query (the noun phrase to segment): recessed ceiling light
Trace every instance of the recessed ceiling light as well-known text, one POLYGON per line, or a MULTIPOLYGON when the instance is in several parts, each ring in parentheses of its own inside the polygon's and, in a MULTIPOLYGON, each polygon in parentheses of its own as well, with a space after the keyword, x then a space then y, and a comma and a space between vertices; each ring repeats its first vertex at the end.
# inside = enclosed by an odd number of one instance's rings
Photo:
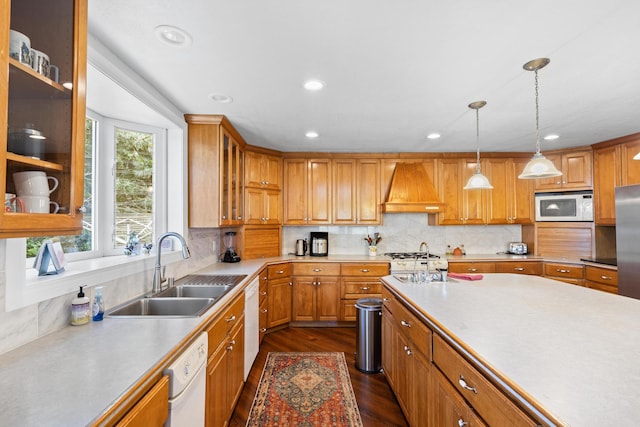
POLYGON ((214 102, 221 103, 225 104, 233 102, 233 98, 227 95, 219 93, 213 93, 209 95, 209 98, 213 100, 214 102))
POLYGON ((315 79, 311 79, 304 82, 303 86, 306 90, 313 91, 318 91, 323 89, 326 85, 326 83, 320 80, 315 79))
POLYGON ((314 139, 319 137, 319 136, 318 132, 314 131, 309 131, 305 133, 305 136, 310 139, 314 139))
POLYGON ((185 47, 191 45, 192 39, 190 35, 184 30, 180 28, 168 25, 162 25, 155 27, 154 31, 158 39, 164 43, 171 46, 178 47, 185 47))
POLYGON ((559 138, 559 135, 555 134, 550 134, 546 136, 545 135, 544 140, 545 140, 552 141, 550 140, 555 140, 559 138))
POLYGON ((426 138, 431 139, 437 139, 441 137, 442 136, 438 133, 432 133, 426 136, 428 137, 426 138))

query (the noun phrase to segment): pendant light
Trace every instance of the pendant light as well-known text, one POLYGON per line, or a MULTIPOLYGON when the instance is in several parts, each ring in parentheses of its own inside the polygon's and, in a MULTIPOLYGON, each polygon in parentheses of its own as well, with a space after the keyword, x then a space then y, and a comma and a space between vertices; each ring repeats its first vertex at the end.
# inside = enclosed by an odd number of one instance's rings
POLYGON ((539 102, 538 79, 538 70, 549 64, 550 58, 538 58, 530 61, 524 64, 523 68, 528 71, 534 71, 535 75, 535 98, 536 120, 536 151, 532 159, 528 162, 523 171, 518 178, 521 179, 532 179, 553 177, 562 175, 562 172, 557 169, 555 165, 541 154, 540 149, 539 122, 539 102))
POLYGON ((492 189, 493 187, 486 176, 482 174, 481 170, 480 157, 479 127, 479 109, 486 105, 486 101, 477 101, 468 105, 468 107, 475 110, 476 114, 476 131, 477 153, 477 162, 476 171, 468 180, 464 188, 465 190, 480 189, 492 189))

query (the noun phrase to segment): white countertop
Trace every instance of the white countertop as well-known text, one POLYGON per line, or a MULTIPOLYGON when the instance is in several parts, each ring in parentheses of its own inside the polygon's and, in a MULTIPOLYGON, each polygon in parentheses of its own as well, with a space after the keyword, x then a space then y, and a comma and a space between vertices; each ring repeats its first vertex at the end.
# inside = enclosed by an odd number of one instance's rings
POLYGON ((640 300, 610 294, 536 276, 508 274, 484 274, 483 280, 422 284, 404 284, 387 275, 385 281, 457 342, 486 364, 489 369, 508 382, 515 384, 567 426, 605 426, 638 424, 640 417, 640 300))

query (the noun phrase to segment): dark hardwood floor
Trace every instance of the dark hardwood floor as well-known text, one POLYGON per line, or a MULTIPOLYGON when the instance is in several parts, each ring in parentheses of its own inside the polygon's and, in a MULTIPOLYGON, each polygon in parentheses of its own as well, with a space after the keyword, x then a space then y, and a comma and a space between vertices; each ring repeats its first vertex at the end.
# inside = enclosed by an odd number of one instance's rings
POLYGON ((352 384, 364 426, 408 426, 399 406, 383 374, 366 374, 359 371, 355 368, 355 360, 356 328, 288 328, 265 335, 260 351, 251 370, 239 401, 236 407, 230 423, 230 427, 238 427, 245 426, 247 419, 267 356, 268 352, 299 351, 323 351, 344 352, 349 369, 352 384))

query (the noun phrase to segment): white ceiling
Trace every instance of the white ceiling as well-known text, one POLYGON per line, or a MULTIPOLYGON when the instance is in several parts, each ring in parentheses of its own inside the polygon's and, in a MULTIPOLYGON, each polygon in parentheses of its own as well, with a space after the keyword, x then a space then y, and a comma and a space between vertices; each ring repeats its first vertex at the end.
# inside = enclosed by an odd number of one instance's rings
POLYGON ((249 143, 285 151, 384 152, 410 152, 475 151, 475 113, 466 106, 472 101, 487 100, 487 106, 480 110, 480 138, 482 151, 534 151, 535 143, 534 73, 521 69, 525 61, 548 56, 552 62, 540 72, 540 122, 542 134, 557 133, 561 138, 553 142, 542 141, 543 150, 585 145, 640 131, 640 1, 631 0, 320 0, 89 0, 89 31, 185 113, 225 114, 249 143), (164 45, 154 35, 155 26, 172 25, 186 30, 194 40, 190 46, 181 48, 164 45), (313 94, 302 89, 303 80, 316 77, 328 83, 325 90, 313 94), (223 93, 235 99, 231 104, 219 104, 209 98, 210 93, 223 93), (303 136, 310 129, 318 131, 321 137, 310 141, 303 136), (431 131, 443 134, 437 141, 425 138, 431 131))

